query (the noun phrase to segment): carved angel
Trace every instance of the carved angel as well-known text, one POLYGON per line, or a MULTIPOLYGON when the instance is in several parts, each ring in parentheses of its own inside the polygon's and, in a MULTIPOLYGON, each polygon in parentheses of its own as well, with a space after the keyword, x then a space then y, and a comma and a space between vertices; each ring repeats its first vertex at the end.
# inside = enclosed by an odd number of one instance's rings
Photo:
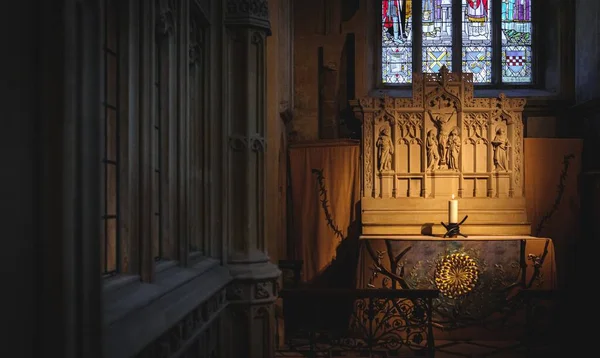
POLYGON ((392 155, 394 152, 394 146, 390 136, 388 127, 384 127, 380 132, 379 136, 376 142, 376 145, 378 149, 377 153, 378 157, 379 171, 391 170, 391 165, 392 155))

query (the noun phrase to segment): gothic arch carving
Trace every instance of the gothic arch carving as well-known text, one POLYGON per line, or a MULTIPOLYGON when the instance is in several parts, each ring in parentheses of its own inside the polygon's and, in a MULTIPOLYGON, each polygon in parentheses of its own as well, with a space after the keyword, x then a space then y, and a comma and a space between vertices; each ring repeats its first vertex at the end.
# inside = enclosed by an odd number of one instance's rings
POLYGON ((460 98, 456 95, 452 93, 445 88, 441 87, 437 87, 426 96, 425 102, 427 107, 431 109, 436 109, 443 110, 451 108, 458 112, 462 111, 462 102, 460 98))

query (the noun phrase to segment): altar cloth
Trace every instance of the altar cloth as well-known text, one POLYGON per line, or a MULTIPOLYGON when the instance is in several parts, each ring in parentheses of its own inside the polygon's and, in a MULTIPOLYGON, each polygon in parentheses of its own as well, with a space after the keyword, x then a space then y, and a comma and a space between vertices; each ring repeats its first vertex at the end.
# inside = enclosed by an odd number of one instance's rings
MULTIPOLYGON (((445 238, 437 236, 367 235, 361 235, 360 244, 357 284, 357 288, 380 287, 386 276, 381 274, 374 278, 373 273, 374 257, 368 252, 379 253, 384 256, 380 260, 383 268, 394 271, 401 269, 404 275, 414 271, 417 265, 429 265, 426 273, 421 268, 422 273, 433 276, 435 272, 435 262, 446 255, 458 252, 465 252, 478 262, 482 275, 499 270, 502 264, 504 279, 514 278, 520 282, 522 288, 537 289, 556 289, 556 272, 554 246, 551 239, 529 236, 475 236, 452 238, 445 238), (398 261, 396 267, 391 267, 390 254, 398 261), (397 257, 403 250, 407 250, 401 258, 397 257)), ((430 281, 428 284, 422 283, 416 283, 414 288, 426 289, 437 288, 430 281)))
POLYGON ((441 293, 439 298, 434 301, 433 321, 445 329, 462 328, 485 322, 501 321, 523 307, 523 301, 519 293, 524 290, 550 290, 556 288, 556 273, 553 241, 548 238, 525 236, 475 236, 464 238, 447 238, 427 236, 399 236, 369 235, 360 237, 360 245, 357 278, 357 288, 439 289, 441 293))

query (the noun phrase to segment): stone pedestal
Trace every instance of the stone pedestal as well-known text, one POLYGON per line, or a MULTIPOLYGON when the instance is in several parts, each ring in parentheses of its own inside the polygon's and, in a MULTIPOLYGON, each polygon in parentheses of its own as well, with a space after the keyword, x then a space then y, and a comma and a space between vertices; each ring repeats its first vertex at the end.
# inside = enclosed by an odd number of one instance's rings
POLYGON ((265 251, 265 209, 266 205, 265 188, 266 170, 265 166, 266 96, 266 37, 270 31, 268 4, 267 0, 228 0, 225 7, 226 40, 225 45, 225 65, 229 80, 223 92, 231 109, 225 116, 227 120, 228 148, 225 164, 228 175, 228 241, 230 254, 227 263, 234 280, 227 293, 230 305, 232 336, 238 341, 224 342, 231 352, 230 357, 264 358, 273 357, 275 352, 275 331, 273 305, 277 295, 276 283, 281 271, 269 259, 265 251))

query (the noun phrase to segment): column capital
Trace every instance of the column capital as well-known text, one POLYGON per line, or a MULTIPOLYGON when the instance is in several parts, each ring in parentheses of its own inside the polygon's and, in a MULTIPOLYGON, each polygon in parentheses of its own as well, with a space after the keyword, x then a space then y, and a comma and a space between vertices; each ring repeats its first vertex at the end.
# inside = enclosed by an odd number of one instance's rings
POLYGON ((227 0, 225 22, 226 26, 231 27, 235 26, 260 28, 270 33, 269 11, 268 6, 268 0, 227 0))

